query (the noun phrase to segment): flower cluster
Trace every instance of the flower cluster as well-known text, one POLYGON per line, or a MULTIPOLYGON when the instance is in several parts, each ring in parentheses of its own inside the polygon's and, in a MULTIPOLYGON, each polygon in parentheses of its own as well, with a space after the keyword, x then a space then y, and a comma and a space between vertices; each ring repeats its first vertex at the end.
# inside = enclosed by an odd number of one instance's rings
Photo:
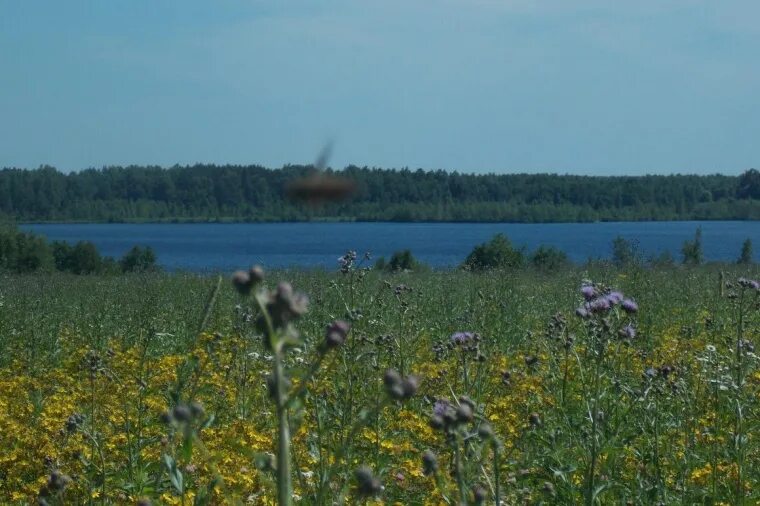
POLYGON ((354 267, 356 263, 357 259, 357 252, 353 250, 350 250, 337 259, 339 267, 340 273, 346 274, 351 271, 354 267))
POLYGON ((576 309, 576 315, 582 318, 587 318, 593 315, 604 314, 619 305, 626 313, 635 313, 639 310, 638 305, 633 299, 625 298, 622 292, 616 290, 606 289, 590 283, 584 283, 580 290, 585 300, 584 304, 580 307, 576 309))
POLYGON ((406 400, 412 397, 417 391, 419 387, 419 378, 413 375, 409 375, 403 378, 397 371, 390 369, 386 371, 384 378, 384 383, 388 394, 391 398, 399 400, 406 400))

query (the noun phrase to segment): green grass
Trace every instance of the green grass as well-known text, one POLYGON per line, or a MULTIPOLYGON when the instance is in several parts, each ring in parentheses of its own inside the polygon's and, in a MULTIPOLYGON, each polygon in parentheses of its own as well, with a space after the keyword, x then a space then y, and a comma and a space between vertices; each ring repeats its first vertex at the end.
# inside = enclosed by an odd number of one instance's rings
MULTIPOLYGON (((454 271, 391 274, 368 271, 353 293, 345 289, 345 280, 338 274, 321 271, 281 271, 267 274, 270 280, 286 279, 312 299, 310 311, 300 325, 306 334, 320 334, 326 322, 334 318, 346 318, 350 309, 358 309, 367 332, 392 331, 402 311, 411 332, 445 336, 458 329, 476 328, 497 338, 498 346, 505 351, 524 339, 557 311, 568 311, 578 303, 577 289, 582 279, 591 279, 617 287, 639 299, 644 309, 639 323, 642 333, 664 321, 674 325, 692 325, 701 309, 715 310, 726 303, 719 296, 719 272, 724 271, 727 281, 740 276, 757 277, 758 268, 727 265, 685 269, 680 268, 660 270, 637 269, 624 271, 603 267, 567 269, 557 273, 540 273, 533 271, 469 273, 454 271), (413 289, 405 299, 408 308, 400 309, 392 290, 401 283, 413 289)), ((113 338, 132 345, 148 334, 156 334, 156 353, 185 352, 197 336, 207 302, 218 281, 217 275, 171 274, 164 273, 116 276, 79 276, 55 273, 35 275, 0 275, 0 360, 7 362, 12 356, 8 350, 26 349, 44 361, 54 357, 56 339, 63 331, 77 337, 82 345, 100 347, 113 338)), ((237 296, 225 277, 206 328, 227 335, 235 330, 237 296)))
MULTIPOLYGON (((760 346, 760 298, 752 291, 741 292, 735 281, 741 276, 758 279, 758 266, 715 265, 690 268, 619 270, 604 266, 576 267, 553 273, 526 271, 388 273, 354 270, 346 274, 317 271, 267 272, 267 287, 283 278, 310 297, 309 311, 295 324, 303 339, 300 353, 282 355, 288 376, 309 378, 308 365, 318 359, 326 324, 340 318, 352 323, 347 345, 324 358, 321 371, 290 412, 293 435, 302 423, 307 432, 293 436, 294 465, 324 480, 309 484, 293 471, 294 485, 307 504, 324 503, 329 495, 355 500, 358 492, 352 469, 367 463, 385 485, 381 497, 389 503, 420 504, 433 493, 443 493, 451 503, 475 501, 476 487, 483 487, 491 502, 496 492, 509 503, 693 504, 754 503, 760 499, 760 452, 755 435, 760 426, 760 371, 755 353, 734 354, 738 337, 760 346), (577 288, 586 279, 620 290, 638 302, 639 312, 633 316, 615 310, 606 320, 582 321, 573 312, 583 302, 577 288), (475 420, 445 433, 422 431, 436 399, 468 395, 476 405, 475 420), (415 396, 402 404, 387 399, 381 378, 388 367, 405 375, 427 371, 415 396), (451 333, 470 330, 484 336, 478 347, 484 362, 447 345, 451 333), (412 475, 423 450, 430 448, 442 459, 439 480, 412 475), (630 343, 619 340, 616 331, 631 320, 638 334, 630 343), (672 376, 646 380, 644 370, 674 366, 672 376), (357 421, 379 437, 374 444, 351 431, 357 421), (481 441, 476 433, 489 420, 497 439, 481 441), (329 470, 324 458, 308 464, 309 455, 332 455, 339 463, 329 470), (511 382, 502 384, 503 370, 511 371, 511 382), (541 357, 537 366, 526 365, 530 356, 541 357), (410 420, 423 425, 410 432, 410 420), (542 424, 528 423, 536 414, 542 424)), ((163 378, 161 357, 186 357, 171 383, 149 384, 129 405, 143 406, 143 395, 165 400, 166 410, 199 399, 215 417, 211 426, 220 439, 243 420, 274 443, 277 425, 261 382, 272 364, 263 357, 271 353, 253 324, 259 312, 223 278, 217 294, 218 277, 181 274, 82 276, 55 274, 0 276, 0 377, 14 386, 12 375, 41 379, 82 374, 71 353, 107 360, 115 343, 142 353, 136 378, 163 378), (202 330, 220 335, 207 346, 197 338, 202 330), (205 353, 215 366, 199 366, 205 353), (224 383, 225 395, 217 393, 218 382, 224 383), (233 390, 234 402, 223 400, 233 390)), ((118 503, 119 494, 178 497, 176 473, 185 474, 186 489, 199 493, 215 481, 186 471, 188 466, 223 465, 225 456, 250 459, 246 470, 261 460, 225 440, 215 441, 200 430, 183 433, 194 444, 217 449, 202 457, 170 447, 161 454, 182 465, 166 468, 160 459, 145 464, 136 475, 134 460, 78 463, 61 456, 61 472, 76 469, 87 478, 85 490, 101 492, 101 503, 118 503)), ((70 405, 84 416, 94 448, 117 436, 124 427, 98 412, 84 385, 70 405)), ((35 416, 45 418, 45 392, 39 386, 28 392, 35 416)), ((136 408, 145 432, 161 430, 157 412, 136 408)), ((257 493, 275 495, 274 474, 267 483, 265 466, 256 473, 257 493)), ((157 450, 158 438, 137 439, 136 448, 157 450)), ((91 396, 102 395, 105 403, 114 401, 90 379, 91 396)), ((237 468, 218 472, 233 485, 237 468)), ((9 496, 0 473, 0 498, 9 496)), ((40 464, 28 464, 39 473, 50 472, 40 464)))

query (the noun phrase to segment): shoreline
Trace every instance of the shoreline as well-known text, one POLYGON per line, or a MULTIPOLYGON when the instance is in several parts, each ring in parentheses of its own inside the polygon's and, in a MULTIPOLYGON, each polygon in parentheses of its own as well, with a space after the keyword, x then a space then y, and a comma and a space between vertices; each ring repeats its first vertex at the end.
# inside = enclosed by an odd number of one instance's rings
POLYGON ((232 218, 224 219, 184 219, 150 220, 107 221, 79 220, 32 220, 16 221, 16 225, 158 225, 171 225, 194 224, 200 225, 231 224, 323 224, 327 223, 384 224, 487 224, 532 225, 553 224, 646 223, 670 223, 733 222, 737 223, 754 222, 759 222, 760 220, 736 218, 722 218, 710 219, 706 218, 678 219, 609 220, 581 221, 521 221, 445 220, 419 220, 405 221, 383 220, 333 219, 293 220, 240 220, 232 218))

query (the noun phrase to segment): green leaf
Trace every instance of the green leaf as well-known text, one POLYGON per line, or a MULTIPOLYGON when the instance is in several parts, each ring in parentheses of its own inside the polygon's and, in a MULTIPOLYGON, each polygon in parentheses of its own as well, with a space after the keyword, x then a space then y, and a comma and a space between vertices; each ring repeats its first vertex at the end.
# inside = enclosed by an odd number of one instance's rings
POLYGON ((183 477, 181 471, 177 468, 176 461, 169 455, 164 453, 163 459, 166 466, 172 484, 177 492, 181 494, 183 493, 183 486, 184 488, 183 477))
POLYGON ((213 423, 215 420, 215 415, 212 413, 203 423, 201 426, 201 429, 205 429, 210 427, 213 423))

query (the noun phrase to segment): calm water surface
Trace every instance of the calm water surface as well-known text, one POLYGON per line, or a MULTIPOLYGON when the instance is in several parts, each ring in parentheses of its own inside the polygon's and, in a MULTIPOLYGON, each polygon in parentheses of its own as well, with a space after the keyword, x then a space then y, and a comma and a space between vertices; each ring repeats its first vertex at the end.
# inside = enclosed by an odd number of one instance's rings
POLYGON ((756 261, 760 247, 760 222, 714 222, 650 222, 542 224, 400 223, 278 223, 256 224, 55 224, 23 225, 24 229, 45 235, 51 240, 92 241, 104 255, 119 257, 135 244, 148 245, 154 248, 162 265, 167 268, 200 271, 228 270, 257 263, 270 267, 319 267, 334 268, 338 257, 349 249, 372 253, 373 257, 388 256, 399 249, 410 249, 417 258, 435 267, 453 266, 462 262, 474 245, 484 242, 497 233, 504 233, 516 244, 532 249, 541 244, 551 245, 563 249, 576 263, 592 258, 608 258, 611 254, 611 241, 618 235, 638 242, 640 250, 646 255, 669 250, 678 260, 683 242, 692 238, 697 227, 702 226, 704 251, 707 260, 733 261, 738 257, 742 242, 747 238, 753 239, 756 261))

